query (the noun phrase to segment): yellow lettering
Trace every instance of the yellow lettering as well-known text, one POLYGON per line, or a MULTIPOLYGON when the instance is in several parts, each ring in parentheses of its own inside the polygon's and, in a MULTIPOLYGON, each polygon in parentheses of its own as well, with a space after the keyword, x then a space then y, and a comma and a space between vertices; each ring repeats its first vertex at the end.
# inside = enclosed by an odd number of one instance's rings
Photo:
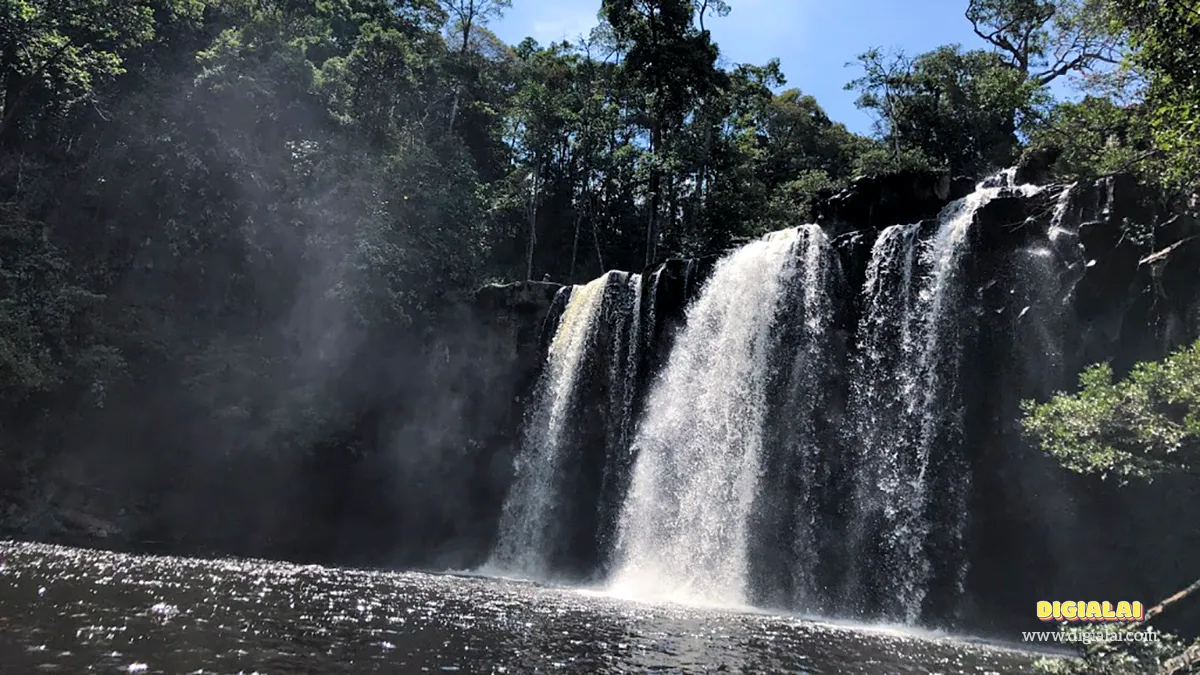
POLYGON ((1042 621, 1143 621, 1145 617, 1145 608, 1143 603, 1135 601, 1087 601, 1081 600, 1059 601, 1043 601, 1036 602, 1036 611, 1038 619, 1042 621))
POLYGON ((1039 601, 1036 603, 1037 611, 1037 617, 1042 621, 1049 621, 1053 619, 1054 609, 1052 603, 1048 601, 1039 601))

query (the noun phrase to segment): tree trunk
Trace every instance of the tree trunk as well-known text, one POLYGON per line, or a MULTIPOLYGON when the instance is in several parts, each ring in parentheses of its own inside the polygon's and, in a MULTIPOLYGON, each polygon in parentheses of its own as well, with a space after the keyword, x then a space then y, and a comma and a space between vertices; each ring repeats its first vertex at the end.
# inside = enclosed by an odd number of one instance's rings
POLYGON ((1193 645, 1179 655, 1171 658, 1164 662, 1159 671, 1160 675, 1177 675, 1183 673, 1190 672, 1192 666, 1200 664, 1200 645, 1193 645))
POLYGON ((526 280, 533 280, 533 265, 534 253, 537 239, 536 234, 536 225, 540 185, 539 184, 539 171, 535 164, 530 194, 529 219, 529 233, 527 255, 527 263, 526 280))
POLYGON ((704 137, 702 161, 696 176, 696 181, 693 193, 691 218, 687 224, 692 231, 698 230, 702 217, 704 206, 703 192, 707 181, 708 168, 711 154, 712 124, 706 124, 704 137))
POLYGON ((462 91, 462 86, 458 85, 455 90, 451 109, 448 122, 448 133, 453 132, 453 130, 457 114, 460 103, 460 99, 462 91))
POLYGON ((660 201, 659 187, 660 177, 657 154, 661 143, 661 125, 657 120, 652 128, 650 151, 652 166, 650 171, 648 188, 650 193, 648 218, 646 232, 646 255, 645 266, 648 267, 654 263, 657 253, 658 222, 657 218, 660 201))
MULTIPOLYGON (((11 71, 5 83, 5 90, 3 111, 0 115, 0 144, 4 143, 16 125, 18 109, 28 89, 28 83, 35 81, 48 69, 60 59, 68 48, 72 46, 72 42, 68 41, 62 44, 50 57, 31 72, 28 76, 22 77, 11 71)), ((85 43, 79 47, 80 52, 90 47, 90 43, 85 43)))
POLYGON ((575 268, 579 243, 581 228, 583 217, 583 205, 586 200, 586 187, 576 208, 574 223, 574 227, 573 242, 567 283, 574 283, 575 268))
MULTIPOLYGON (((459 52, 459 65, 461 67, 466 58, 469 47, 469 38, 473 25, 474 11, 464 18, 462 30, 462 40, 459 52)), ((463 91, 463 85, 460 78, 460 82, 456 85, 447 128, 449 133, 453 131, 463 91)))
POLYGON ((593 237, 594 245, 596 252, 599 269, 599 275, 603 275, 606 270, 603 260, 601 246, 598 234, 597 222, 595 218, 589 219, 591 226, 593 237))
MULTIPOLYGON (((1124 627, 1124 631, 1132 631, 1146 625, 1172 605, 1184 599, 1200 590, 1200 578, 1187 587, 1163 600, 1156 605, 1146 610, 1144 618, 1141 622, 1132 623, 1124 627)), ((1107 642, 1098 642, 1085 652, 1091 654, 1103 647, 1107 642)))
POLYGON ((1133 628, 1138 627, 1147 623, 1160 614, 1172 605, 1186 598, 1192 594, 1200 590, 1200 578, 1189 586, 1161 601, 1161 602, 1147 610, 1143 621, 1137 624, 1133 624, 1128 628, 1133 628))

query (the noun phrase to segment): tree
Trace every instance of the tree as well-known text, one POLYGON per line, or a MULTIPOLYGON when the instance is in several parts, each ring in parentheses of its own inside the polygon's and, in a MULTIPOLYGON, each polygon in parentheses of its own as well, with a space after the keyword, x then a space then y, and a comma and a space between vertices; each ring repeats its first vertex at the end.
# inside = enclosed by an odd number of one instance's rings
POLYGON ((100 81, 125 73, 125 53, 154 38, 153 7, 137 0, 48 2, 44 0, 6 0, 0 7, 0 108, 0 142, 9 141, 21 130, 28 137, 35 133, 28 120, 51 113, 59 117, 69 108, 90 99, 100 81))
MULTIPOLYGON (((1138 363, 1124 379, 1114 382, 1111 368, 1105 363, 1086 369, 1080 378, 1080 390, 1074 394, 1059 393, 1046 403, 1023 401, 1025 431, 1069 470, 1102 477, 1115 476, 1123 482, 1133 478, 1148 480, 1168 473, 1200 477, 1200 340, 1158 361, 1138 363)), ((1137 672, 1184 673, 1200 661, 1200 640, 1186 642, 1160 632, 1157 640, 1097 642, 1084 649, 1080 660, 1044 659, 1037 662, 1038 671, 1054 675, 1120 675, 1137 672)), ((1200 591, 1199 580, 1149 609, 1142 624, 1100 627, 1112 631, 1142 630, 1168 607, 1200 591)), ((1063 626, 1063 632, 1094 631, 1096 626, 1063 626)))
POLYGON ((910 59, 902 53, 887 56, 877 49, 868 50, 858 58, 864 74, 845 87, 859 91, 858 107, 875 112, 878 131, 896 158, 917 153, 957 173, 975 175, 1009 164, 1014 160, 1019 146, 1018 129, 1041 104, 1045 94, 1038 85, 1025 81, 996 54, 980 50, 965 51, 952 44, 910 59))
MULTIPOLYGON (((717 50, 707 31, 700 31, 692 24, 695 6, 691 0, 603 0, 601 11, 619 48, 624 52, 623 70, 643 97, 640 105, 648 133, 648 169, 647 190, 649 197, 646 232, 645 265, 656 260, 665 202, 671 202, 675 195, 662 184, 671 144, 693 104, 713 90, 718 83, 718 73, 715 67, 717 50)), ((674 220, 674 209, 670 208, 665 215, 668 220, 674 220)))
POLYGON ((1117 64, 1121 56, 1121 35, 1113 32, 1107 20, 1107 0, 1062 0, 1055 2, 1044 0, 969 0, 966 15, 977 35, 992 45, 1006 66, 1018 73, 1020 80, 1043 85, 1069 73, 1087 70, 1100 63, 1117 64))
POLYGON ((1078 101, 1060 103, 1052 107, 1030 130, 1028 146, 1032 148, 1055 148, 1060 151, 1056 164, 1056 172, 1065 178, 1086 178, 1122 172, 1132 172, 1147 178, 1159 172, 1151 126, 1147 116, 1147 107, 1140 103, 1120 105, 1110 97, 1089 95, 1078 101))
MULTIPOLYGON (((472 41, 473 33, 477 28, 485 26, 490 20, 502 18, 504 12, 511 7, 511 0, 442 0, 445 10, 450 22, 449 31, 458 37, 457 51, 460 68, 467 68, 466 62, 472 41)), ((458 113, 463 87, 462 82, 456 87, 449 120, 449 128, 453 129, 458 113)))
POLYGON ((726 0, 694 0, 697 19, 700 30, 705 32, 704 20, 706 16, 711 15, 719 17, 724 17, 728 15, 731 9, 726 0))
POLYGON ((1160 361, 1139 363, 1126 378, 1114 383, 1111 368, 1105 364, 1092 366, 1080 376, 1080 392, 1070 395, 1060 393, 1046 403, 1024 402, 1024 430, 1067 468, 1081 473, 1118 476, 1122 480, 1132 477, 1148 479, 1160 474, 1176 472, 1200 476, 1200 340, 1160 361))
POLYGON ((528 223, 528 233, 525 278, 532 279, 535 249, 538 239, 538 212, 548 186, 555 188, 574 177, 568 175, 580 121, 578 117, 582 102, 578 100, 575 82, 578 73, 576 57, 568 53, 570 45, 565 43, 553 45, 547 49, 540 49, 530 40, 518 49, 521 59, 518 88, 513 98, 508 117, 510 129, 508 134, 516 162, 514 184, 524 193, 528 223))
POLYGON ((1133 51, 1129 58, 1129 65, 1142 70, 1147 80, 1145 99, 1156 145, 1164 164, 1163 176, 1168 182, 1187 187, 1193 187, 1200 182, 1200 123, 1200 75, 1195 66, 1194 49, 1200 38, 1200 4, 1195 0, 1112 0, 1113 12, 1120 26, 1127 30, 1133 51))

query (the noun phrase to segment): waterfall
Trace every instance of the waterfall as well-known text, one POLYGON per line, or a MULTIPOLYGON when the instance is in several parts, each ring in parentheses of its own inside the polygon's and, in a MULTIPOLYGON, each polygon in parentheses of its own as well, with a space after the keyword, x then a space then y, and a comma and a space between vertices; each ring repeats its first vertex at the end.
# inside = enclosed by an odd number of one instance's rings
POLYGON ((606 555, 612 548, 617 515, 630 468, 629 453, 635 421, 637 390, 644 336, 642 331, 641 310, 643 294, 642 275, 611 272, 614 278, 605 299, 605 324, 612 327, 607 386, 608 396, 607 427, 603 473, 601 478, 598 528, 597 537, 601 556, 606 555))
POLYGON ((621 448, 628 447, 632 431, 637 378, 642 347, 641 308, 643 293, 642 275, 638 274, 628 274, 609 310, 613 315, 612 321, 617 327, 610 357, 610 382, 619 395, 610 397, 614 408, 610 417, 614 426, 612 434, 621 448))
POLYGON ((852 613, 875 614, 915 624, 925 612, 926 595, 935 583, 954 585, 962 593, 967 569, 963 541, 965 535, 969 474, 958 442, 960 403, 956 387, 961 348, 958 311, 964 300, 961 263, 968 246, 968 233, 977 211, 1007 188, 1029 196, 1040 188, 1012 185, 1010 172, 986 179, 972 194, 945 207, 931 239, 920 241, 920 225, 897 225, 883 231, 873 247, 863 290, 864 309, 858 329, 858 354, 851 375, 852 388, 847 445, 854 453, 854 489, 847 558, 851 563, 842 600, 852 613))
MULTIPOLYGON (((863 269, 855 265, 863 230, 832 242, 818 225, 778 231, 728 253, 710 269, 706 261, 672 261, 645 275, 613 272, 562 293, 546 327, 555 331, 528 416, 490 567, 527 576, 606 580, 617 595, 705 604, 775 606, 815 613, 918 624, 955 615, 968 588, 967 527, 971 502, 995 492, 982 473, 1005 459, 978 445, 975 422, 988 426, 990 409, 1012 409, 1011 399, 964 397, 963 373, 1009 378, 1038 392, 1058 380, 1064 353, 1056 304, 1071 292, 1084 267, 1069 187, 1060 192, 1043 239, 1035 229, 972 229, 981 209, 989 207, 988 222, 1026 211, 1027 206, 993 199, 1034 196, 1041 188, 1014 184, 1012 171, 987 178, 971 194, 946 206, 936 219, 879 230, 863 269), (964 368, 964 358, 981 356, 1008 369, 964 368), (1000 247, 1003 255, 973 256, 975 244, 1000 247), (689 298, 682 325, 676 328, 680 298, 689 298), (845 286, 855 273, 863 275, 861 290, 845 286)), ((987 518, 971 527, 995 527, 987 518)))
MULTIPOLYGON (((748 602, 750 567, 750 521, 759 495, 768 411, 768 390, 778 319, 793 285, 823 278, 819 269, 807 266, 801 275, 797 250, 805 241, 804 258, 820 257, 827 241, 816 225, 776 232, 736 250, 720 261, 687 312, 687 322, 649 396, 646 411, 633 441, 636 455, 631 484, 621 512, 612 587, 617 593, 739 606, 748 602)), ((818 323, 820 300, 813 302, 812 320, 818 323)))
POLYGON ((822 611, 822 585, 816 576, 824 551, 824 537, 821 499, 830 480, 831 458, 823 442, 818 422, 828 415, 827 393, 831 388, 828 379, 832 374, 827 333, 833 311, 832 292, 833 270, 828 238, 817 226, 806 231, 799 297, 791 312, 799 333, 788 384, 785 409, 781 411, 786 422, 781 450, 789 456, 792 473, 797 482, 793 507, 795 525, 792 540, 795 559, 792 569, 792 605, 811 611, 822 611))
POLYGON ((1012 331, 1024 354, 1014 354, 1014 363, 1026 369, 1023 381, 1038 383, 1034 394, 1039 397, 1046 396, 1062 386, 1065 380, 1064 343, 1068 325, 1069 303, 1074 287, 1081 277, 1086 265, 1083 248, 1079 241, 1077 224, 1073 227, 1067 221, 1074 184, 1064 186, 1059 194, 1047 230, 1045 242, 1017 249, 1011 264, 1014 277, 1011 290, 1019 306, 1012 331))
MULTIPOLYGON (((845 446, 855 452, 853 511, 848 534, 850 568, 844 602, 853 613, 869 614, 868 596, 883 594, 875 589, 873 574, 882 554, 903 545, 905 537, 915 535, 896 529, 911 526, 898 506, 906 505, 908 495, 897 495, 904 486, 902 477, 913 472, 903 465, 907 457, 898 445, 906 441, 899 423, 905 421, 903 402, 913 395, 914 377, 909 370, 914 349, 913 318, 917 295, 914 282, 917 262, 919 225, 894 225, 883 230, 872 247, 863 288, 864 306, 858 330, 859 352, 851 374, 850 436, 845 446)), ((884 561, 895 568, 901 561, 884 561)), ((900 585, 898 592, 912 592, 900 585)))
POLYGON ((555 511, 559 508, 559 478, 565 460, 564 453, 572 413, 577 401, 577 385, 585 355, 592 342, 610 272, 582 286, 574 286, 550 345, 545 368, 536 388, 534 403, 525 427, 523 441, 516 460, 514 481, 502 508, 497 545, 485 567, 537 578, 545 576, 549 570, 549 555, 556 533, 555 511))

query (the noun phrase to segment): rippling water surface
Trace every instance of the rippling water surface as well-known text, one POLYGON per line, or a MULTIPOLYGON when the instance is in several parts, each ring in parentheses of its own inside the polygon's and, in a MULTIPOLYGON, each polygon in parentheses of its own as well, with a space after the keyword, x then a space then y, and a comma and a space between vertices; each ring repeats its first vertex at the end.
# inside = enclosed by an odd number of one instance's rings
POLYGON ((1029 654, 983 644, 821 623, 783 616, 630 602, 596 593, 478 577, 366 571, 248 560, 209 560, 131 555, 0 541, 0 672, 258 673, 523 673, 718 672, 925 674, 1031 672, 1029 654))

